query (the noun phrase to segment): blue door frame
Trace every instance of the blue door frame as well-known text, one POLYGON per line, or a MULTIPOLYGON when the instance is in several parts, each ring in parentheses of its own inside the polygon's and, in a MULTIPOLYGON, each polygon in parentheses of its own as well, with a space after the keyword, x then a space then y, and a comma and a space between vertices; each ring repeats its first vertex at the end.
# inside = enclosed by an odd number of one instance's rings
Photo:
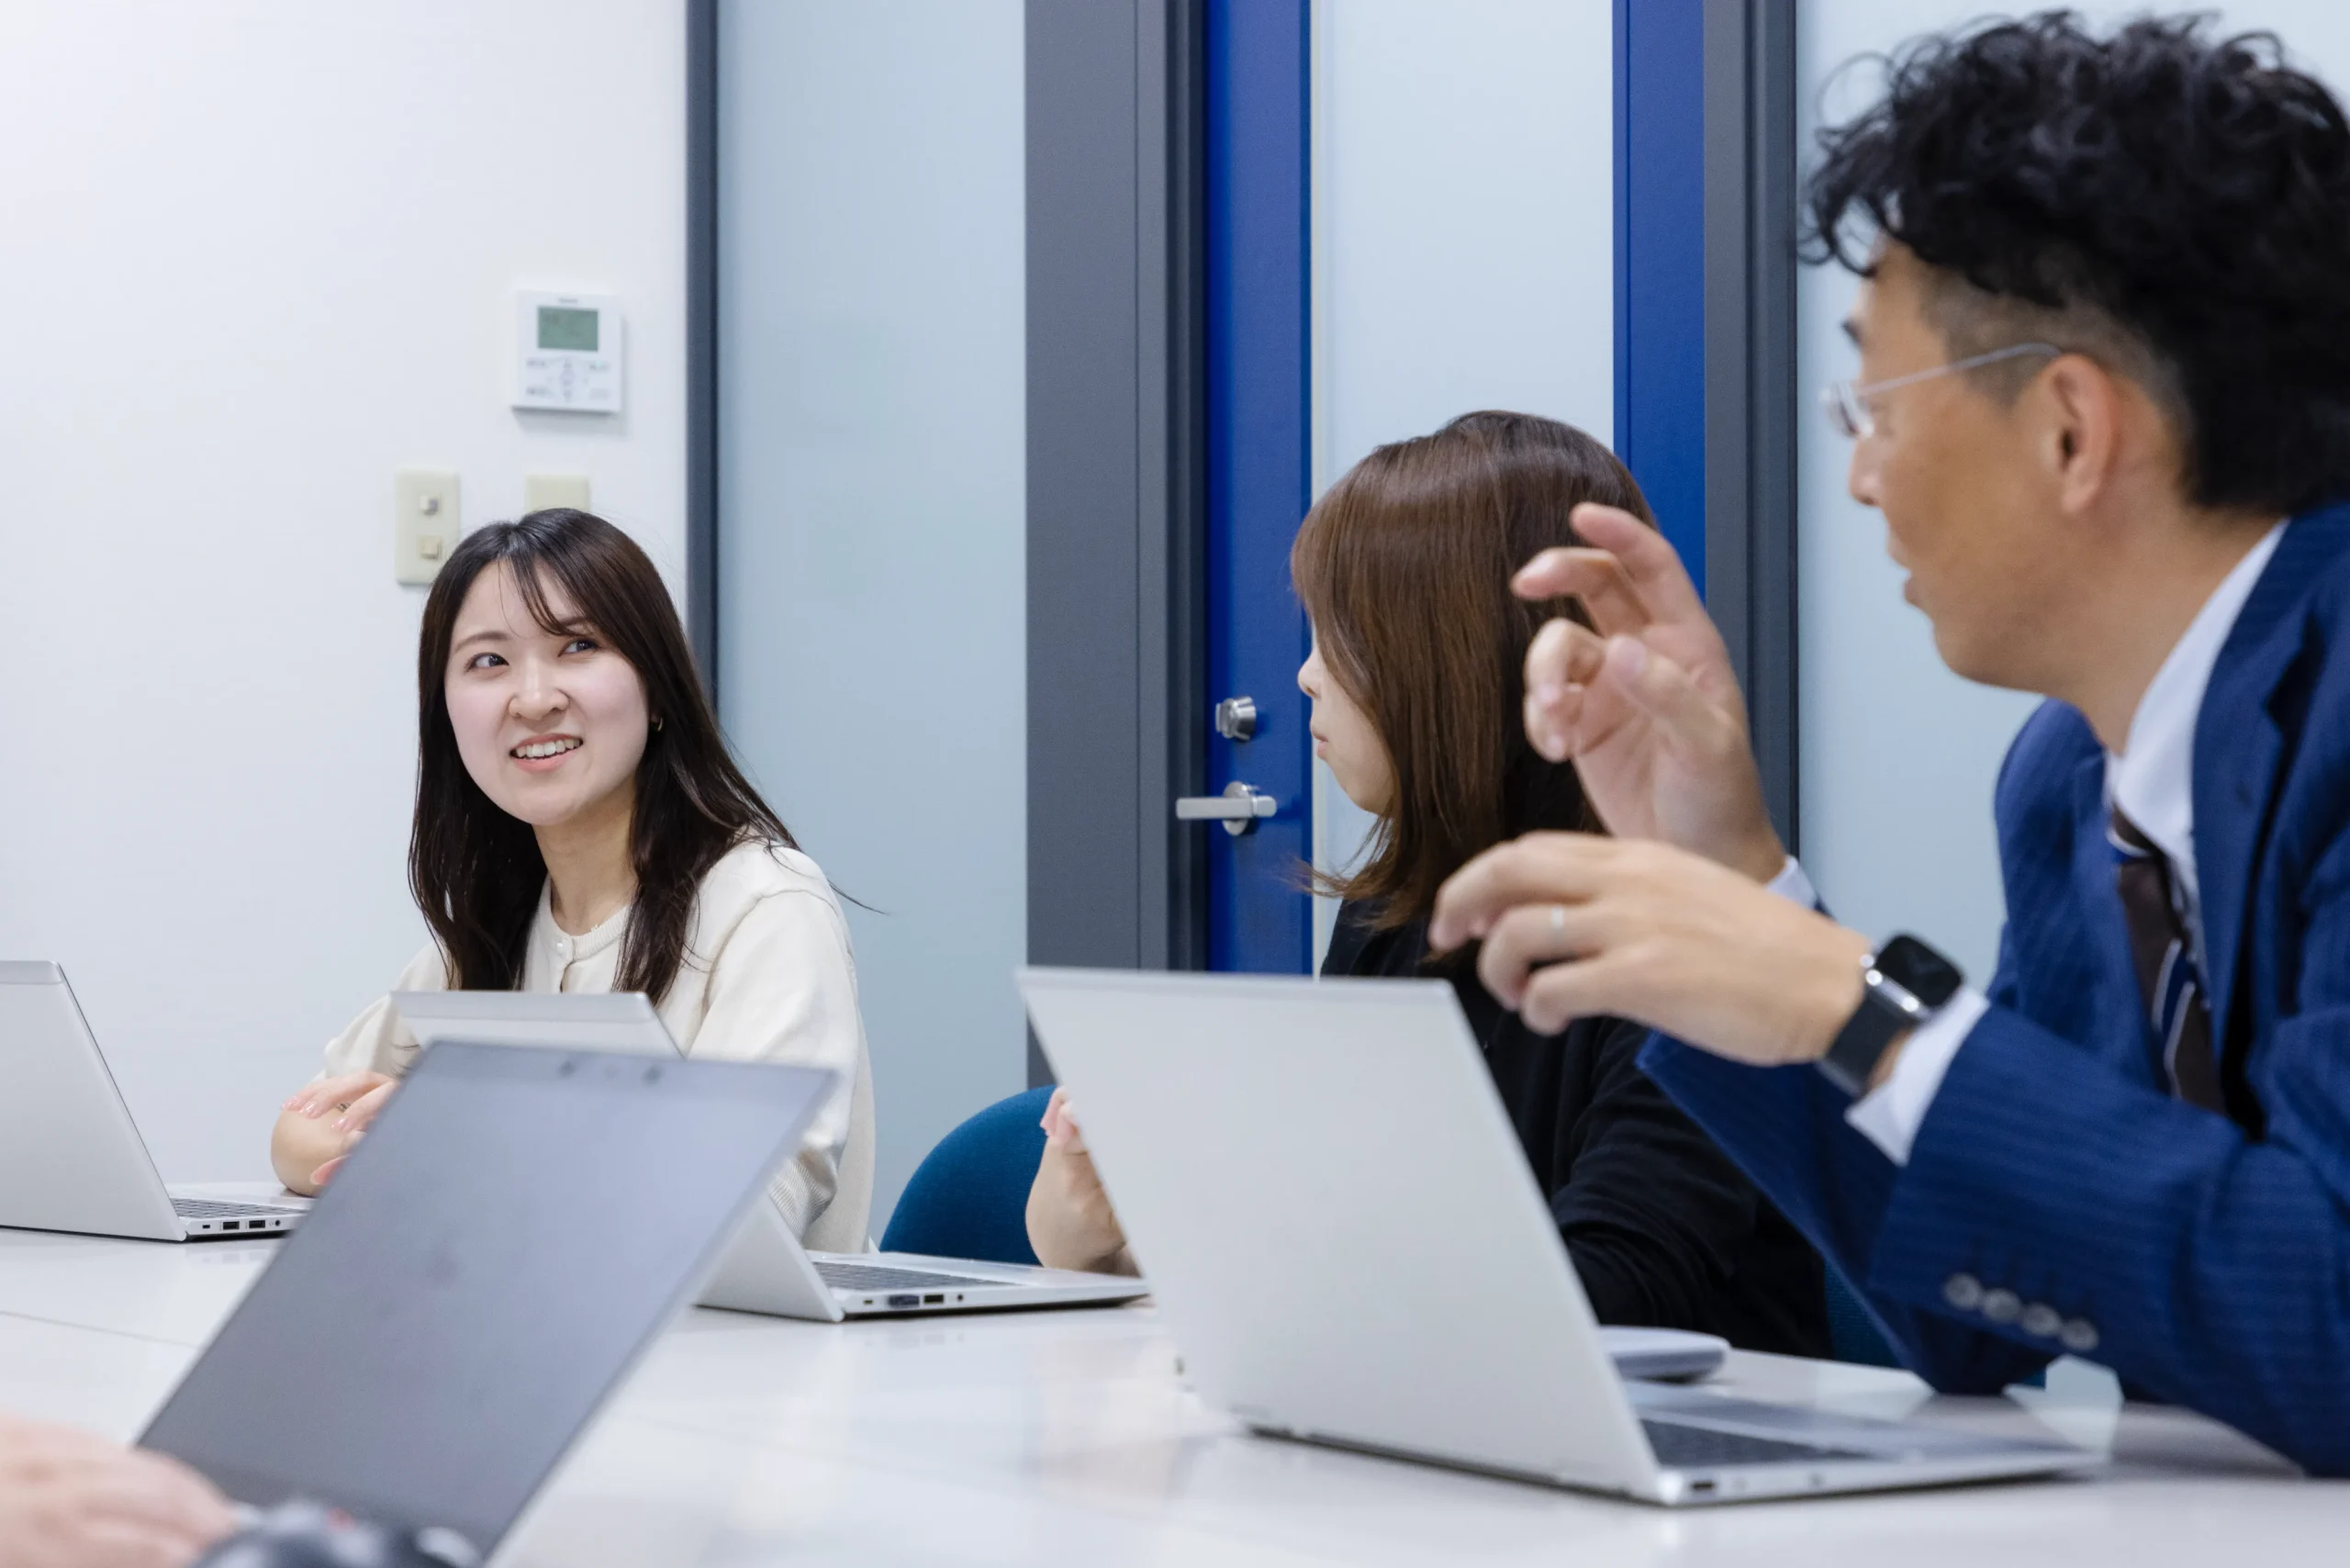
MULTIPOLYGON (((1208 840, 1208 958, 1212 969, 1304 973, 1312 966, 1312 913, 1298 874, 1311 857, 1312 763, 1305 701, 1293 683, 1309 635, 1286 568, 1290 543, 1310 500, 1310 51, 1308 0, 1209 0, 1206 20, 1206 671, 1213 699, 1246 695, 1256 700, 1259 727, 1247 742, 1209 734, 1208 789, 1246 781, 1278 799, 1278 812, 1238 838, 1203 823, 1208 840)), ((1698 584, 1705 580, 1703 0, 1614 0, 1615 443, 1698 584)))
POLYGON ((1247 695, 1257 704, 1257 730, 1247 741, 1209 734, 1208 789, 1243 781, 1276 798, 1277 811, 1237 837, 1211 823, 1197 826, 1208 838, 1208 958, 1212 969, 1304 973, 1312 964, 1313 918, 1298 873, 1311 857, 1311 764, 1307 705, 1294 680, 1309 642, 1304 618, 1289 585, 1288 549, 1310 499, 1309 55, 1307 0, 1210 0, 1206 20, 1206 181, 1207 671, 1211 700, 1247 695))
POLYGON ((1704 24, 1702 0, 1614 0, 1615 445, 1701 590, 1706 581, 1704 24))

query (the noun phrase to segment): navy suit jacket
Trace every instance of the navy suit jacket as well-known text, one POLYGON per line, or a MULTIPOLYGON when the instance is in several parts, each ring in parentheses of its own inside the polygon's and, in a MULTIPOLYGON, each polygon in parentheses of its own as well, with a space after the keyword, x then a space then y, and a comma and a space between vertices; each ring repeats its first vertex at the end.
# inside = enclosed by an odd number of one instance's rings
POLYGON ((2005 762, 1995 799, 2008 915, 1986 1013, 1953 1058, 1905 1166, 1897 1166, 1843 1119, 1851 1102, 1810 1067, 1746 1068, 1658 1036, 1641 1063, 1861 1292, 1907 1365, 1945 1392, 1989 1392, 2027 1375, 2061 1350, 2054 1337, 2028 1331, 2005 1298, 1995 1323, 1976 1298, 1996 1290, 2094 1328, 2097 1359, 2147 1393, 2225 1420, 2319 1473, 2350 1475, 2350 505, 2291 520, 2220 655, 2197 722, 2192 779, 2197 860, 2215 1036, 2258 1105, 2238 1121, 2178 1102, 2158 1088, 2105 832, 2104 751, 2077 710, 2051 701, 2024 724, 2005 762))

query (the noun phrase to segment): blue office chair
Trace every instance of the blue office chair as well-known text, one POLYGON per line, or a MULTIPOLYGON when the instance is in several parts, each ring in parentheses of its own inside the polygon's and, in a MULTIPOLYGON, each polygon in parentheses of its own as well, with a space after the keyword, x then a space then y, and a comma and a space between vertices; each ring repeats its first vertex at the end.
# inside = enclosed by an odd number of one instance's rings
POLYGON ((1826 1299, 1833 1357, 1840 1361, 1875 1366, 1898 1367, 1899 1363, 1880 1328, 1858 1295, 1833 1263, 1825 1266, 1826 1299))
POLYGON ((1024 1211, 1046 1142, 1039 1122, 1052 1091, 1048 1085, 1013 1095, 978 1112, 947 1135, 922 1162, 901 1193, 881 1241, 882 1249, 1034 1266, 1038 1260, 1027 1238, 1024 1211))

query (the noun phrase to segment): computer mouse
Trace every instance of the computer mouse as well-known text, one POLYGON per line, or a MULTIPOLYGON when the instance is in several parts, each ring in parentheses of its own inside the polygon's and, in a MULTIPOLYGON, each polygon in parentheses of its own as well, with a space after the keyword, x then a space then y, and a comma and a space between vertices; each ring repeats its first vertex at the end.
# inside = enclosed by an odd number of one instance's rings
POLYGON ((259 1514, 251 1525, 214 1546, 195 1568, 478 1568, 481 1558, 455 1533, 443 1529, 397 1530, 313 1504, 297 1500, 259 1514))

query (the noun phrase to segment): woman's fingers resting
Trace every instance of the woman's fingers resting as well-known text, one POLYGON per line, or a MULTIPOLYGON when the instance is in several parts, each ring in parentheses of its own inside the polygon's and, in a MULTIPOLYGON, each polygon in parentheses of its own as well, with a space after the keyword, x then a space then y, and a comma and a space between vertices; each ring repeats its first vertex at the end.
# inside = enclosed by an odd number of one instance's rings
POLYGON ((380 1086, 397 1081, 387 1075, 371 1070, 321 1078, 307 1084, 285 1101, 281 1109, 316 1119, 337 1106, 346 1106, 380 1086))
POLYGON ((1084 1270, 1108 1270, 1123 1251, 1125 1238, 1091 1159, 1066 1140, 1047 1142, 1031 1193, 1026 1215, 1031 1245, 1046 1266, 1084 1270))
POLYGON ((333 1124, 337 1129, 357 1133, 369 1126, 382 1109, 397 1087, 397 1081, 386 1079, 351 1103, 348 1110, 333 1124))
POLYGON ((1080 1129, 1065 1087, 1057 1087, 1050 1098, 1041 1124, 1047 1136, 1048 1144, 1077 1153, 1084 1153, 1085 1147, 1080 1129))
POLYGON ((346 1145, 344 1150, 319 1166, 311 1174, 311 1182, 314 1189, 322 1188, 346 1162, 352 1150, 364 1134, 354 1134, 346 1145))

